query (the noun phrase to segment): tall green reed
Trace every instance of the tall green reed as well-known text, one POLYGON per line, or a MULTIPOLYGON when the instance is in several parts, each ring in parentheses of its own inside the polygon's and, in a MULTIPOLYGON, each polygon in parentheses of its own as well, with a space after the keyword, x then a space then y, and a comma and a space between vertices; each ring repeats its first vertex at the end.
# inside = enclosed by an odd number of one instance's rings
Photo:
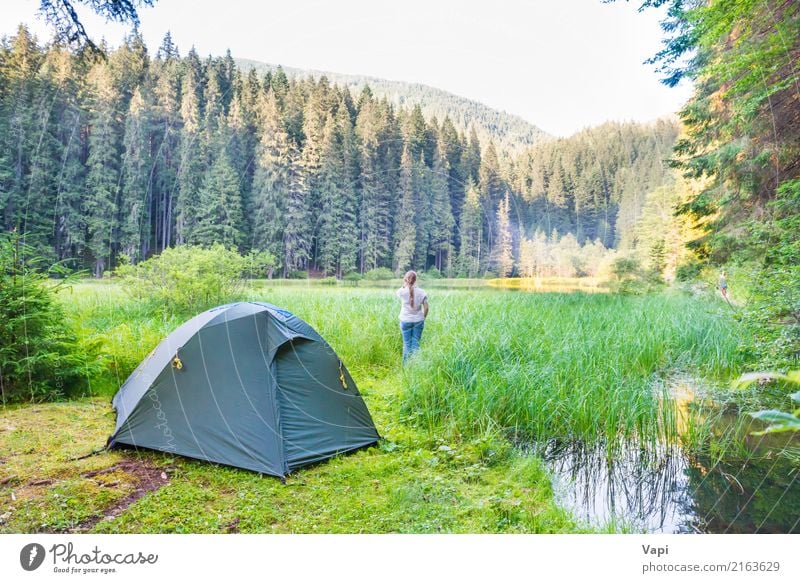
POLYGON ((480 432, 491 424, 523 438, 616 442, 631 438, 650 443, 675 439, 675 413, 668 404, 663 377, 675 370, 690 370, 709 377, 729 377, 738 370, 739 327, 721 310, 690 297, 668 294, 639 297, 586 294, 551 294, 475 293, 467 295, 456 292, 441 297, 439 318, 433 326, 427 326, 424 350, 406 371, 403 411, 425 427, 467 433, 480 432))

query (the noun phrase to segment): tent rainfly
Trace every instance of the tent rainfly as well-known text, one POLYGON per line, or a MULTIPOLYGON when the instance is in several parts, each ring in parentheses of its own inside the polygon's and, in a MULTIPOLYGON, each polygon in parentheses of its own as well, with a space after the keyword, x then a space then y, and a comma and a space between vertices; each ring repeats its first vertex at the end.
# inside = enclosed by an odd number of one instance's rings
POLYGON ((153 449, 283 477, 297 468, 377 443, 379 437, 369 412, 351 376, 331 347, 311 326, 289 312, 264 302, 241 302, 221 306, 202 313, 177 328, 158 345, 133 372, 111 401, 117 414, 116 429, 108 441, 108 447, 126 446, 153 449))

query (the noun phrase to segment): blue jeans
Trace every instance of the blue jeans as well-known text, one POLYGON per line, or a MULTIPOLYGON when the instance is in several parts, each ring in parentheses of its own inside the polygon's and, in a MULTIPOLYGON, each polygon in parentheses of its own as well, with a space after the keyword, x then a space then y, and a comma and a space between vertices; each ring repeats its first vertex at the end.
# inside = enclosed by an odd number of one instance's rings
POLYGON ((424 320, 419 322, 400 322, 401 331, 403 342, 403 362, 405 363, 412 354, 419 350, 421 338, 424 327, 424 320))

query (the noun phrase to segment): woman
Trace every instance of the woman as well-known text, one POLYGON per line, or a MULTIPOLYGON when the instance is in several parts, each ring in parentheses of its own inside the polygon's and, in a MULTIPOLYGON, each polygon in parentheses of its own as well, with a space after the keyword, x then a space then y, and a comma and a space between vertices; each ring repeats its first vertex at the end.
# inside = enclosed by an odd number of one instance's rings
POLYGON ((718 288, 719 288, 723 297, 728 301, 728 287, 726 273, 723 269, 721 272, 718 284, 718 288))
POLYGON ((399 318, 403 344, 403 362, 405 363, 411 355, 419 349, 420 342, 425 320, 428 314, 428 300, 427 295, 422 289, 415 286, 417 275, 414 271, 409 271, 405 274, 403 287, 395 293, 401 301, 401 308, 399 318))

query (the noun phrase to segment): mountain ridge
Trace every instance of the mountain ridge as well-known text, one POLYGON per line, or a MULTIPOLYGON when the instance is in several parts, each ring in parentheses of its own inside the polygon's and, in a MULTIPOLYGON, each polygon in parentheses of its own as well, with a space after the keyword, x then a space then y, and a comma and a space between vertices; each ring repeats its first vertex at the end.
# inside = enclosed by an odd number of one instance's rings
POLYGON ((284 66, 246 58, 233 58, 237 65, 244 71, 254 69, 260 74, 276 71, 280 67, 288 77, 317 78, 324 76, 331 82, 348 88, 355 93, 368 85, 375 96, 385 97, 396 106, 409 107, 420 105, 426 118, 436 117, 440 122, 447 116, 460 131, 467 133, 473 124, 482 143, 492 139, 500 150, 517 153, 535 144, 555 138, 534 124, 518 115, 494 108, 476 100, 461 96, 442 89, 421 83, 388 79, 366 75, 358 75, 284 66))

